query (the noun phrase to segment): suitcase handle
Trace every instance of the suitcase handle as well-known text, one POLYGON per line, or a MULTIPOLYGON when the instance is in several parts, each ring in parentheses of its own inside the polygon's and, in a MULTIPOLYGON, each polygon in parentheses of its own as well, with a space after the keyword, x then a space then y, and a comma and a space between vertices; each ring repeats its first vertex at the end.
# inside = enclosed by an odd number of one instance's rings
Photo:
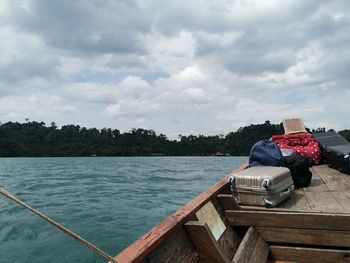
POLYGON ((281 198, 282 198, 286 196, 290 195, 291 191, 292 191, 292 187, 290 187, 285 191, 280 193, 279 196, 281 198))

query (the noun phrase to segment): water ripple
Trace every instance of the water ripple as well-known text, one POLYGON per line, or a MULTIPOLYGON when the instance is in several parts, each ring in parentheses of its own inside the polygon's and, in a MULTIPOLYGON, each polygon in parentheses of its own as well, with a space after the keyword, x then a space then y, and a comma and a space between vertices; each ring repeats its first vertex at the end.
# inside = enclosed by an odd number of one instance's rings
MULTIPOLYGON (((114 256, 139 237, 224 176, 245 159, 236 157, 219 158, 213 157, 138 157, 134 158, 123 157, 119 158, 0 158, 0 181, 3 186, 21 199, 114 256)), ((105 262, 105 261, 65 235, 5 198, 0 197, 0 248, 1 262, 68 262, 105 262)))

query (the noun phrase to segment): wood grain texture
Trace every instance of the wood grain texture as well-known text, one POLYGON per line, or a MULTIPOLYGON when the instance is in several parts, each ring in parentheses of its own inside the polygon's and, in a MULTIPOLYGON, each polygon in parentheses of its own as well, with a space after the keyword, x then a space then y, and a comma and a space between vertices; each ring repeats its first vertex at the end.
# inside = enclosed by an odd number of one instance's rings
POLYGON ((269 245, 266 242, 263 238, 264 237, 259 236, 254 249, 251 255, 249 263, 265 263, 268 257, 270 249, 269 245))
POLYGON ((280 243, 297 244, 317 245, 322 246, 349 247, 350 247, 350 231, 319 230, 307 229, 285 228, 263 227, 256 227, 257 230, 264 239, 268 242, 280 243))
POLYGON ((241 209, 240 206, 234 198, 233 200, 232 194, 219 194, 217 197, 220 203, 224 210, 239 210, 241 209))
POLYGON ((231 226, 227 226, 226 230, 225 231, 222 235, 218 241, 219 244, 222 249, 227 257, 231 260, 236 252, 241 242, 241 238, 240 237, 237 233, 231 226))
POLYGON ((119 263, 140 262, 159 245, 164 241, 172 234, 179 230, 187 220, 188 220, 203 206, 211 199, 215 197, 220 193, 227 190, 229 184, 228 179, 231 175, 246 168, 249 163, 245 162, 236 169, 226 176, 220 181, 206 191, 190 202, 184 207, 180 209, 160 224, 144 235, 134 243, 115 257, 119 263))
POLYGON ((219 239, 226 229, 226 225, 225 225, 216 209, 211 201, 209 201, 198 211, 195 214, 198 219, 198 221, 204 224, 205 223, 209 228, 211 232, 217 241, 219 239))
POLYGON ((321 165, 319 166, 315 166, 311 168, 312 173, 316 175, 320 178, 322 179, 322 180, 329 190, 334 191, 350 191, 350 178, 349 176, 338 171, 334 169, 330 168, 326 165, 321 165))
POLYGON ((341 207, 344 212, 349 212, 350 214, 350 192, 331 192, 332 195, 337 202, 341 207))
POLYGON ((244 211, 226 210, 226 216, 229 223, 234 226, 236 225, 241 226, 255 226, 278 227, 295 228, 308 229, 312 229, 348 231, 350 230, 350 214, 337 214, 315 213, 286 212, 262 211, 244 211))
POLYGON ((190 239, 185 230, 181 229, 181 230, 174 234, 164 242, 154 251, 145 258, 144 262, 151 263, 160 263, 158 262, 167 263, 171 263, 194 262, 200 262, 200 257, 198 253, 195 249, 190 239))
POLYGON ((186 228, 196 249, 201 256, 205 262, 229 263, 230 261, 228 257, 227 257, 217 241, 216 240, 206 223, 195 221, 190 221, 185 224, 186 228))
POLYGON ((328 188, 323 181, 319 176, 318 173, 313 172, 312 177, 312 179, 310 185, 308 187, 304 187, 303 190, 307 192, 321 191, 325 191, 329 190, 328 188))
POLYGON ((333 196, 332 192, 328 191, 321 192, 317 191, 313 191, 315 192, 305 192, 305 195, 308 200, 311 207, 311 209, 315 210, 330 211, 342 211, 343 209, 342 207, 333 196))
POLYGON ((300 247, 273 246, 270 247, 271 253, 271 257, 275 260, 281 260, 297 262, 310 263, 319 262, 332 263, 337 262, 341 263, 344 262, 348 263, 350 259, 350 250, 323 249, 312 248, 300 247))
POLYGON ((304 189, 297 189, 292 193, 290 197, 285 200, 287 201, 285 201, 278 206, 278 208, 282 208, 290 210, 310 210, 311 207, 309 202, 303 190, 304 189))
POLYGON ((253 263, 251 262, 259 263, 265 263, 269 252, 269 248, 265 241, 261 237, 254 227, 250 227, 246 233, 236 253, 233 258, 232 263, 253 263))

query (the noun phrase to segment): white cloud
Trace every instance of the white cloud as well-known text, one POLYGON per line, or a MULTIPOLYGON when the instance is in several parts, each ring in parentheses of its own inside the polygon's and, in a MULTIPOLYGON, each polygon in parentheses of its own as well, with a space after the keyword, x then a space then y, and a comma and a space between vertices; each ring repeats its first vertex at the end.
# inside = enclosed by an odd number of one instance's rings
POLYGON ((76 110, 74 106, 57 95, 53 95, 41 93, 37 93, 35 94, 30 94, 22 96, 10 96, 0 97, 0 117, 3 119, 13 119, 17 120, 24 121, 25 118, 29 118, 33 120, 46 120, 44 121, 50 120, 50 117, 61 117, 67 114, 73 114, 76 110))
POLYGON ((285 117, 303 117, 307 127, 350 128, 347 105, 349 99, 350 35, 350 3, 346 1, 286 1, 282 4, 278 1, 203 1, 173 1, 166 4, 160 0, 144 1, 55 1, 28 0, 24 1, 5 1, 0 7, 0 121, 17 120, 22 121, 26 118, 48 121, 53 120, 62 124, 71 122, 87 126, 110 127, 128 130, 134 127, 146 127, 171 135, 197 133, 223 133, 247 124, 262 122, 268 119, 276 123, 285 117))

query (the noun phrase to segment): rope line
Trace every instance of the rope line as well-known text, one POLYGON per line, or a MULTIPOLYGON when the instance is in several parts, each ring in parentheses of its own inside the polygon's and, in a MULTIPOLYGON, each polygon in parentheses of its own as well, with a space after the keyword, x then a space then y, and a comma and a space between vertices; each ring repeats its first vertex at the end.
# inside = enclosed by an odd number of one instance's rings
POLYGON ((0 187, 0 193, 9 199, 32 212, 34 214, 63 232, 79 242, 94 252, 98 254, 113 263, 119 263, 114 258, 103 251, 97 247, 68 229, 61 225, 35 209, 31 207, 8 192, 4 189, 0 187))

